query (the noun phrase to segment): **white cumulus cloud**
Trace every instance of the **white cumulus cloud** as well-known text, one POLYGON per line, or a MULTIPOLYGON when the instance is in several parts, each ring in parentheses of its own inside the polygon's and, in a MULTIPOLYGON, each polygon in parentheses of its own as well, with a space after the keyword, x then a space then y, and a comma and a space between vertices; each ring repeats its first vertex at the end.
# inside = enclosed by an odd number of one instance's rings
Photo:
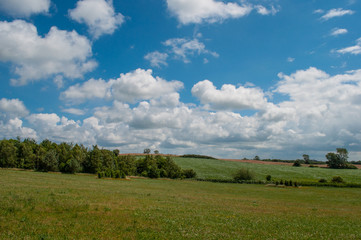
MULTIPOLYGON (((160 99, 164 96, 173 96, 172 99, 174 99, 174 95, 179 89, 183 88, 183 83, 176 81, 167 81, 159 77, 154 77, 151 70, 136 69, 136 70, 125 74, 121 74, 119 78, 106 81, 101 79, 97 80, 91 79, 82 84, 77 84, 68 88, 68 89, 61 94, 62 99, 70 102, 79 103, 83 102, 88 99, 102 98, 110 100, 113 99, 125 102, 133 103, 139 100, 143 100, 160 99)), ((174 101, 170 101, 171 104, 174 101)))
POLYGON ((0 99, 0 120, 3 121, 7 121, 14 118, 20 118, 28 115, 29 113, 23 102, 18 99, 9 99, 4 98, 0 99))
POLYGON ((197 23, 197 24, 205 22, 212 23, 221 21, 230 18, 239 18, 248 15, 252 10, 251 6, 246 4, 240 5, 237 3, 232 2, 224 3, 223 1, 209 0, 167 0, 168 10, 177 17, 180 23, 184 24, 197 23))
POLYGON ((16 17, 29 17, 30 15, 43 13, 47 13, 49 10, 50 4, 50 0, 0 0, 0 12, 16 17))
POLYGON ((12 22, 0 21, 0 61, 13 63, 15 66, 15 72, 20 78, 11 80, 12 85, 24 85, 31 81, 47 78, 53 75, 62 75, 68 78, 78 78, 83 76, 83 74, 92 70, 97 66, 96 62, 89 58, 93 55, 91 45, 88 39, 80 35, 76 31, 67 32, 69 31, 60 30, 56 27, 52 27, 49 32, 43 37, 38 35, 36 27, 32 24, 21 20, 16 20, 12 22))
POLYGON ((202 104, 206 104, 209 108, 219 110, 235 110, 258 109, 264 109, 267 104, 267 100, 264 95, 263 91, 257 88, 250 88, 241 86, 237 88, 233 85, 229 84, 224 84, 219 91, 209 80, 204 80, 194 85, 192 89, 192 94, 198 98, 199 98, 202 104))
POLYGON ((105 34, 113 34, 118 27, 123 24, 124 20, 124 16, 120 13, 115 13, 112 0, 82 0, 78 1, 75 9, 69 10, 69 14, 72 19, 80 23, 84 23, 88 26, 90 34, 96 39, 105 34))

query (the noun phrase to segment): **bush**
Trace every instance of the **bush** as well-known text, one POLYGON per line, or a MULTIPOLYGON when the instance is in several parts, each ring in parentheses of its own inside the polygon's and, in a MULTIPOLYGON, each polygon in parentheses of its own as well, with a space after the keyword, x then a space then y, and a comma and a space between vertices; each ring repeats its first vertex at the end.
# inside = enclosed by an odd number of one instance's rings
POLYGON ((351 164, 347 164, 346 167, 348 169, 359 169, 357 167, 351 164))
POLYGON ((193 169, 186 169, 182 171, 183 176, 186 178, 195 178, 197 174, 196 173, 193 169))
POLYGON ((301 162, 298 160, 296 160, 293 164, 294 167, 301 167, 301 162))
POLYGON ((267 175, 266 178, 267 181, 271 181, 272 178, 271 175, 267 175))
POLYGON ((234 180, 238 181, 247 180, 253 180, 254 178, 254 173, 249 170, 249 169, 242 168, 238 170, 234 175, 234 180))
POLYGON ((339 176, 334 176, 331 181, 331 182, 336 183, 344 183, 344 180, 339 176))
POLYGON ((326 183, 328 181, 325 179, 321 179, 317 182, 322 183, 326 183))

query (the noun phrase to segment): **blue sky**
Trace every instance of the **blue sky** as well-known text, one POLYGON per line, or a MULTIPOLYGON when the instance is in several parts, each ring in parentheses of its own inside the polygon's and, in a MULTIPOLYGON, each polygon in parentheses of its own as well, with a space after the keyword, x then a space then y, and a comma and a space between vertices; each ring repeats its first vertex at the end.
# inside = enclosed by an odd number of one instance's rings
POLYGON ((359 0, 300 1, 262 0, 221 1, 215 0, 135 0, 131 1, 83 0, 79 1, 55 0, 0 0, 0 134, 1 138, 30 137, 40 142, 46 138, 56 142, 73 142, 91 146, 96 144, 105 148, 118 148, 122 152, 141 152, 145 148, 174 154, 194 153, 233 158, 251 157, 293 159, 308 153, 311 158, 323 160, 325 154, 339 147, 346 147, 350 152, 351 160, 361 160, 361 130, 359 122, 361 115, 361 26, 360 21, 361 5, 359 0))

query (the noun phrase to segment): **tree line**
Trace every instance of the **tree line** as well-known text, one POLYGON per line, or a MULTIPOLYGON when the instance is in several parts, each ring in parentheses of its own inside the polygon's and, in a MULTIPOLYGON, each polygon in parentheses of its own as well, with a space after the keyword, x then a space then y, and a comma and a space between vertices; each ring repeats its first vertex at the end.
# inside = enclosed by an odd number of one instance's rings
POLYGON ((90 149, 82 145, 67 143, 63 142, 58 144, 47 139, 38 144, 34 139, 25 139, 22 141, 19 138, 15 139, 4 139, 0 141, 0 168, 13 168, 30 169, 38 171, 59 171, 63 173, 87 173, 98 174, 98 177, 113 177, 140 176, 154 178, 193 178, 197 174, 191 169, 183 170, 169 157, 147 155, 143 157, 139 157, 127 155, 120 156, 117 149, 112 151, 105 149, 101 149, 96 145, 90 149))

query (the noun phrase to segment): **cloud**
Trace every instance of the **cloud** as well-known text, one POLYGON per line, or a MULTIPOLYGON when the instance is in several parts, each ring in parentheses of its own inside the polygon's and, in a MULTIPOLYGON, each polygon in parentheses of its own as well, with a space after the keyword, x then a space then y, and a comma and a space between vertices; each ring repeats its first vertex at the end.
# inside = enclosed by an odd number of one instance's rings
POLYGON ((74 108, 65 108, 67 109, 63 109, 62 112, 64 112, 69 113, 75 115, 80 115, 78 116, 83 115, 85 114, 85 110, 74 108))
POLYGON ((13 63, 15 66, 15 73, 20 77, 17 79, 12 79, 11 82, 14 85, 25 85, 31 81, 43 79, 56 75, 62 75, 68 78, 81 78, 83 74, 92 70, 96 67, 97 63, 89 58, 93 55, 90 43, 87 38, 81 36, 74 31, 71 32, 60 30, 56 27, 52 27, 47 35, 44 37, 39 36, 36 28, 33 24, 20 20, 16 20, 12 22, 0 22, 0 61, 13 63))
POLYGON ((336 28, 332 30, 331 35, 331 36, 335 36, 342 35, 348 33, 348 31, 349 30, 340 28, 336 28))
POLYGON ((277 9, 273 6, 272 5, 270 9, 268 9, 265 7, 261 5, 256 5, 255 8, 259 14, 264 15, 274 15, 278 12, 280 11, 277 9))
POLYGON ((50 5, 50 0, 0 0, 0 12, 2 12, 8 15, 15 17, 29 17, 30 15, 44 13, 48 13, 50 5))
POLYGON ((9 99, 4 98, 0 99, 0 121, 7 121, 11 119, 18 118, 20 118, 28 115, 30 113, 29 112, 23 103, 23 102, 18 99, 9 99))
MULTIPOLYGON (((225 157, 253 156, 258 155, 262 157, 296 158, 305 153, 322 160, 327 152, 341 146, 361 152, 361 132, 359 126, 361 115, 361 69, 345 72, 335 76, 313 67, 288 74, 279 73, 279 82, 273 87, 273 94, 286 99, 276 103, 266 99, 264 91, 255 87, 237 86, 225 83, 219 90, 208 80, 197 82, 192 89, 192 94, 200 99, 201 105, 189 104, 180 102, 178 90, 182 84, 152 76, 152 71, 139 69, 102 83, 108 86, 107 91, 111 93, 109 100, 112 104, 106 103, 91 110, 93 115, 80 121, 76 121, 51 113, 35 114, 27 115, 22 113, 21 101, 0 100, 2 109, 19 108, 6 123, 0 123, 0 133, 4 136, 12 135, 10 130, 14 129, 14 134, 25 132, 35 134, 39 140, 47 138, 52 140, 82 143, 88 146, 95 144, 108 148, 115 147, 124 152, 138 152, 147 147, 156 148, 164 152, 184 154, 188 152, 225 157), (245 115, 235 112, 244 109, 258 110, 245 115), (21 118, 27 122, 28 129, 24 128, 21 118), (157 94, 155 89, 167 89, 157 94), (125 94, 130 89, 134 89, 133 93, 125 94), (120 90, 119 95, 115 94, 120 90)), ((78 85, 80 91, 82 85, 78 85)))
POLYGON ((241 86, 237 88, 233 85, 229 84, 224 84, 219 91, 213 84, 213 83, 208 80, 204 80, 194 85, 192 89, 192 94, 198 98, 201 102, 207 106, 207 108, 219 110, 235 110, 258 109, 263 109, 267 106, 267 101, 262 90, 255 88, 248 88, 241 86))
POLYGON ((23 138, 30 138, 37 139, 38 137, 36 131, 33 129, 26 127, 23 126, 23 122, 21 119, 17 118, 13 118, 8 121, 9 122, 4 122, 0 121, 0 134, 2 138, 10 139, 11 138, 17 138, 15 137, 20 136, 23 138))
POLYGON ((83 125, 79 122, 74 121, 69 119, 65 117, 61 117, 54 113, 42 113, 40 114, 32 114, 26 118, 32 128, 36 130, 37 138, 41 140, 45 139, 49 139, 56 142, 71 142, 82 143, 86 145, 90 146, 95 143, 94 138, 94 132, 90 127, 88 130, 85 119, 83 125))
POLYGON ((25 106, 23 102, 18 99, 10 99, 2 98, 0 101, 0 134, 2 138, 14 138, 18 136, 26 137, 31 138, 36 138, 37 136, 35 131, 31 128, 23 127, 23 122, 21 118, 28 116, 29 112, 25 106))
POLYGON ((291 62, 290 63, 295 61, 295 58, 289 57, 287 58, 287 62, 291 62))
POLYGON ((166 61, 168 57, 168 54, 166 53, 161 53, 158 51, 153 51, 155 52, 148 53, 144 58, 150 62, 151 66, 160 68, 162 64, 163 65, 166 66, 168 65, 166 61))
POLYGON ((185 63, 190 63, 188 56, 198 55, 203 54, 209 54, 213 56, 214 57, 218 57, 219 55, 215 52, 210 51, 206 49, 205 45, 196 38, 192 39, 180 38, 174 38, 166 40, 163 44, 166 46, 170 48, 170 52, 176 59, 180 59, 185 63))
POLYGON ((60 98, 67 101, 75 103, 81 103, 87 100, 99 98, 101 99, 105 98, 106 99, 111 97, 110 87, 112 83, 110 82, 106 82, 106 81, 102 79, 94 80, 96 79, 91 79, 81 84, 79 83, 75 85, 69 87, 68 89, 61 93, 60 98))
POLYGON ((342 54, 351 54, 356 55, 361 54, 361 38, 360 38, 356 40, 356 45, 344 48, 337 50, 335 51, 342 54))
POLYGON ((183 83, 176 81, 167 81, 159 77, 152 77, 152 70, 138 69, 134 71, 126 74, 121 74, 119 78, 113 83, 112 90, 113 98, 120 101, 128 102, 133 103, 139 100, 146 100, 158 98, 163 97, 161 96, 171 94, 183 88, 183 83))
POLYGON ((219 22, 229 18, 239 18, 248 15, 252 10, 251 6, 246 4, 240 5, 236 3, 231 2, 225 3, 221 1, 211 0, 199 0, 195 1, 191 0, 167 0, 168 10, 177 17, 180 23, 186 25, 186 24, 195 23, 197 24, 205 22, 212 23, 219 22))
POLYGON ((325 14, 321 17, 321 19, 326 21, 332 18, 337 17, 341 17, 345 15, 350 15, 354 14, 354 11, 350 10, 346 10, 341 8, 336 8, 338 9, 332 9, 330 10, 325 14))
POLYGON ((82 0, 78 1, 75 9, 69 10, 69 14, 72 19, 80 23, 83 23, 87 25, 89 29, 89 33, 96 39, 105 34, 113 34, 116 29, 124 23, 124 16, 120 13, 115 13, 113 5, 112 0, 82 0))
POLYGON ((98 98, 110 100, 113 99, 125 102, 133 103, 139 100, 144 100, 159 99, 165 96, 171 95, 183 87, 183 83, 176 81, 167 81, 159 77, 152 77, 152 70, 137 69, 137 70, 125 74, 121 74, 119 78, 114 80, 114 79, 107 81, 101 79, 97 80, 91 79, 82 84, 77 84, 68 88, 68 89, 61 94, 61 99, 69 102, 78 103, 84 102, 86 100, 98 98))

